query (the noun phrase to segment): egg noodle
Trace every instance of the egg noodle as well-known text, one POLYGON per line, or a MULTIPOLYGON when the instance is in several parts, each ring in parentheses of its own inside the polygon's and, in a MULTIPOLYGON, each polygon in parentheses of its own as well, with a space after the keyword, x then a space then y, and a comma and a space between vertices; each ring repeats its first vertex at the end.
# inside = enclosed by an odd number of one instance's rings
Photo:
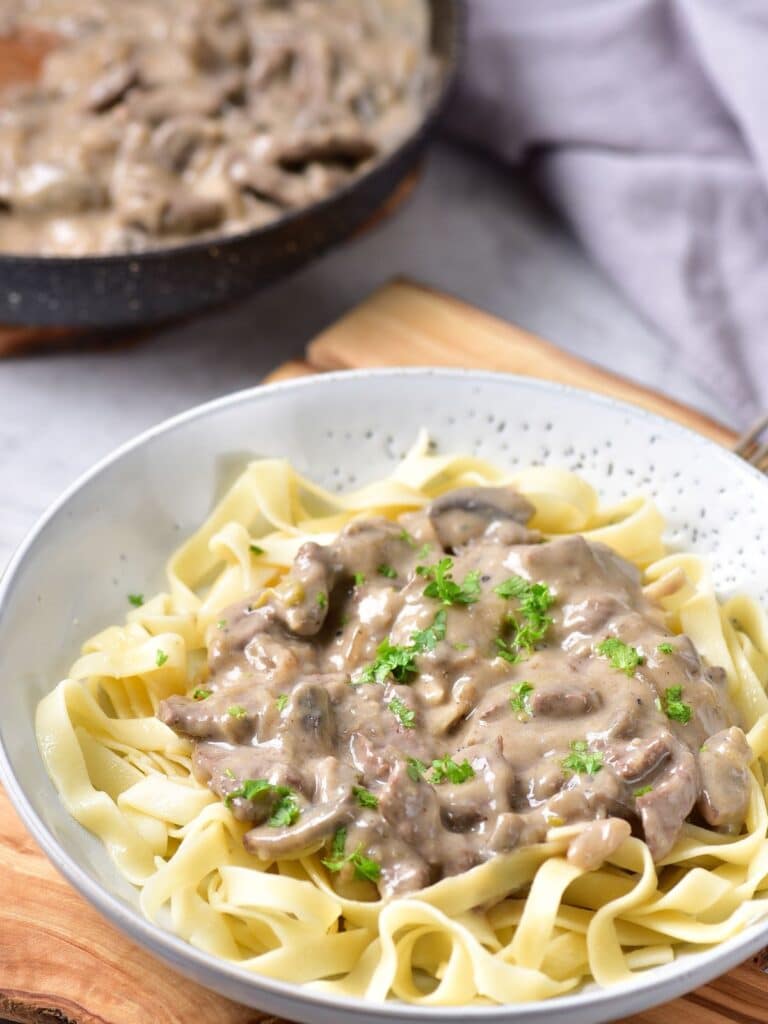
POLYGON ((285 460, 252 461, 198 531, 169 559, 168 589, 129 613, 125 625, 109 627, 88 641, 67 677, 38 705, 37 739, 48 770, 70 814, 103 841, 121 874, 141 890, 141 909, 201 950, 272 978, 301 983, 323 993, 432 1005, 514 1003, 555 997, 590 979, 606 987, 675 958, 676 952, 723 942, 768 912, 768 697, 768 618, 755 602, 741 595, 718 604, 705 561, 690 554, 665 554, 662 517, 650 499, 637 496, 603 508, 592 486, 569 472, 539 466, 513 473, 470 456, 432 454, 425 434, 390 476, 346 495, 331 494, 297 474, 285 460), (549 536, 576 533, 604 543, 643 570, 645 583, 657 589, 671 631, 686 633, 709 664, 723 666, 753 754, 751 799, 745 829, 736 837, 687 823, 671 853, 656 865, 643 841, 630 837, 598 870, 584 871, 566 860, 565 850, 582 825, 552 829, 544 843, 521 848, 403 898, 372 902, 341 897, 317 852, 269 863, 247 853, 241 840, 247 829, 211 791, 192 778, 192 746, 154 716, 160 701, 171 695, 189 693, 206 678, 206 636, 223 608, 279 581, 306 539, 328 544, 349 520, 363 513, 395 517, 461 485, 512 483, 537 509, 531 525, 549 536))

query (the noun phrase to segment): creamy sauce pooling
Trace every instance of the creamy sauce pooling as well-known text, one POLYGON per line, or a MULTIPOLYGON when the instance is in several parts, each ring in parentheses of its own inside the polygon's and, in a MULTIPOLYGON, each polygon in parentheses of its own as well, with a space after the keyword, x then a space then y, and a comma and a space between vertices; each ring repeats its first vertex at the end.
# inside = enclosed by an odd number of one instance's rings
POLYGON ((0 37, 38 39, 51 48, 37 82, 5 90, 0 97, 0 251, 52 255, 128 252, 254 227, 330 195, 396 145, 417 125, 434 90, 437 69, 429 51, 429 15, 421 0, 22 0, 0 11, 0 37))
POLYGON ((443 494, 424 513, 352 522, 327 548, 306 542, 280 587, 227 610, 211 635, 209 680, 193 699, 173 696, 162 704, 159 716, 177 732, 195 740, 195 775, 229 803, 237 817, 252 825, 244 839, 248 851, 270 860, 317 848, 343 884, 368 879, 386 896, 413 891, 520 846, 541 841, 553 825, 591 823, 570 846, 569 857, 586 869, 598 866, 631 832, 645 839, 657 861, 668 853, 687 818, 733 831, 744 822, 749 796, 749 748, 727 700, 723 670, 706 666, 687 637, 668 634, 661 611, 645 598, 637 570, 606 547, 575 535, 544 542, 525 526, 533 510, 523 498, 508 488, 473 488, 443 494))

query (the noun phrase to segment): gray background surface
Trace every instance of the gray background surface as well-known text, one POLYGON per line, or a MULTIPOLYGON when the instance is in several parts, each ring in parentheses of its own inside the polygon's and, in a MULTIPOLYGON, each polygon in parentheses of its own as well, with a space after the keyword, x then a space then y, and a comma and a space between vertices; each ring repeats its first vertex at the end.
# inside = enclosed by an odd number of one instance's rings
POLYGON ((725 415, 715 393, 707 393, 693 383, 670 343, 645 325, 587 259, 554 216, 535 197, 523 180, 479 157, 443 143, 433 150, 422 181, 408 202, 384 224, 267 291, 235 307, 159 333, 138 344, 96 350, 84 348, 20 356, 0 362, 0 464, 4 493, 0 522, 0 567, 46 505, 83 470, 132 435, 192 405, 254 384, 278 362, 300 355, 307 340, 381 283, 401 273, 446 290, 544 336, 560 346, 666 392, 724 420, 725 415))

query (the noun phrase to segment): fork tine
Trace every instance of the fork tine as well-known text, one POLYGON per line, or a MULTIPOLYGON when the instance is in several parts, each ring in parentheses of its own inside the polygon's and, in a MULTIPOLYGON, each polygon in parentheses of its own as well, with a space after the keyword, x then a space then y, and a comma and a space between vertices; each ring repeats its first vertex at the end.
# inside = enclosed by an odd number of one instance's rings
MULTIPOLYGON (((734 447, 734 452, 748 459, 748 461, 753 461, 753 454, 756 442, 760 435, 768 426, 768 412, 759 418, 752 425, 737 441, 734 447)), ((758 451, 764 452, 766 445, 758 446, 758 451)))

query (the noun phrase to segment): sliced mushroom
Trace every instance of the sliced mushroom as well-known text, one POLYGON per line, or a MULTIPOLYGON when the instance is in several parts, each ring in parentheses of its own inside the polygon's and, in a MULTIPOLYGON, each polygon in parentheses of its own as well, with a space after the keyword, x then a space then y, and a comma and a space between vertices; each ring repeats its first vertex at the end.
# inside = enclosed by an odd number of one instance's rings
POLYGON ((437 536, 444 547, 454 550, 481 536, 491 523, 508 520, 524 525, 533 516, 533 506, 514 489, 507 487, 470 487, 451 491, 434 500, 429 507, 428 512, 437 536))

